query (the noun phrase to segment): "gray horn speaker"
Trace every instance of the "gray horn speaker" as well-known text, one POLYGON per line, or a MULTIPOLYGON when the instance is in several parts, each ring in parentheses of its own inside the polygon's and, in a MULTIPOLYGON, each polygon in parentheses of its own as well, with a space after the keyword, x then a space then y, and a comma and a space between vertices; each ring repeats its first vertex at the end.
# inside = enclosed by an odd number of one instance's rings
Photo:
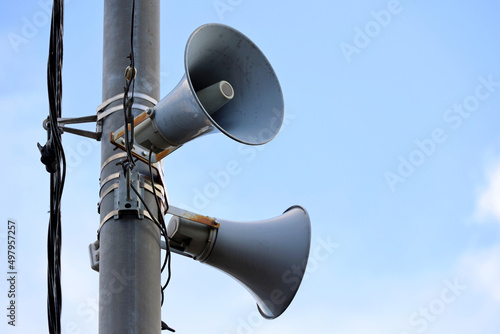
POLYGON ((266 220, 253 222, 236 222, 217 219, 220 225, 218 229, 197 223, 184 218, 174 217, 170 220, 167 230, 170 240, 169 245, 175 252, 183 254, 216 268, 235 278, 254 296, 259 310, 263 317, 270 319, 275 318, 282 314, 289 305, 297 292, 305 271, 309 254, 311 235, 310 219, 305 209, 299 206, 293 206, 288 209, 280 216, 266 220))
POLYGON ((187 43, 185 51, 185 74, 177 86, 150 111, 148 119, 137 126, 135 130, 135 139, 141 145, 157 153, 171 147, 177 147, 201 135, 216 132, 220 132, 241 143, 252 145, 264 144, 274 138, 283 123, 284 105, 282 92, 276 75, 267 59, 253 42, 237 30, 221 24, 208 24, 200 27, 192 33, 187 43))

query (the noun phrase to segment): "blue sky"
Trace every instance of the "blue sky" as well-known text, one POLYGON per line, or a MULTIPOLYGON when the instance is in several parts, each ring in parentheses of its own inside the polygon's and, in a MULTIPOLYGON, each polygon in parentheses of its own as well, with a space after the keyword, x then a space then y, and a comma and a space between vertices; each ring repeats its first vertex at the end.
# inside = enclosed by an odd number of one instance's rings
MULTIPOLYGON (((302 1, 188 0, 161 2, 161 93, 166 96, 184 74, 183 57, 185 44, 192 31, 204 23, 217 22, 233 26, 253 40, 266 55, 280 79, 286 106, 285 126, 274 140, 264 146, 248 149, 222 135, 207 136, 187 144, 165 160, 165 178, 171 204, 223 219, 242 221, 259 220, 276 216, 293 204, 306 207, 312 220, 311 256, 306 276, 290 308, 280 318, 270 321, 260 319, 252 297, 235 280, 209 267, 175 255, 172 262, 173 276, 161 317, 180 333, 266 334, 279 333, 413 334, 418 333, 498 333, 500 329, 500 133, 500 84, 499 5, 493 1, 302 1), (237 161, 240 171, 214 193, 205 191, 230 161, 237 161), (201 192, 208 200, 195 201, 201 192)), ((0 99, 4 128, 2 132, 4 190, 1 194, 1 258, 6 258, 6 221, 14 218, 18 227, 18 316, 16 329, 6 324, 5 315, 0 325, 4 333, 46 333, 46 241, 49 177, 40 161, 36 142, 46 142, 42 122, 48 114, 46 75, 50 16, 45 12, 49 0, 32 0, 5 4, 0 23, 0 59, 4 65, 0 79, 0 99)), ((87 246, 96 239, 100 154, 99 143, 66 133, 63 138, 68 158, 68 175, 63 201, 63 333, 97 333, 98 275, 90 269, 87 246)), ((63 82, 63 116, 70 117, 93 115, 101 102, 103 1, 66 1, 63 82)), ((1 279, 0 304, 7 306, 7 282, 1 279)))

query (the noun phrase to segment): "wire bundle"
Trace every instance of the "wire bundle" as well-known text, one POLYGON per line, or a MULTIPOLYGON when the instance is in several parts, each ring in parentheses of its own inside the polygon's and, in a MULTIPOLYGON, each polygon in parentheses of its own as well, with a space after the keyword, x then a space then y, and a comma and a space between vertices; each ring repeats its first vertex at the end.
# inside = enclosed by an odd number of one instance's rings
MULTIPOLYGON (((61 132, 58 127, 57 119, 61 117, 62 87, 63 43, 63 22, 64 0, 54 0, 53 4, 50 37, 49 54, 47 68, 47 74, 49 109, 49 115, 47 127, 48 141, 44 148, 51 161, 46 167, 50 174, 50 215, 47 240, 48 262, 47 278, 48 288, 48 298, 47 303, 49 332, 61 334, 61 326, 62 295, 61 288, 61 200, 64 186, 66 170, 66 161, 61 139, 61 132)), ((41 148, 43 161, 43 152, 41 148)))
MULTIPOLYGON (((136 73, 134 49, 134 30, 135 8, 135 0, 132 1, 130 43, 131 47, 129 56, 130 64, 125 74, 126 80, 124 90, 123 107, 125 123, 124 134, 125 138, 125 148, 127 156, 122 163, 124 173, 130 173, 135 166, 132 154, 132 150, 134 143, 134 118, 132 112, 132 108, 134 100, 135 78, 136 73)), ((161 274, 167 267, 168 276, 165 284, 161 286, 161 305, 163 305, 164 299, 164 291, 170 282, 171 274, 171 254, 166 227, 161 206, 156 191, 152 166, 152 151, 150 151, 148 164, 152 185, 154 198, 156 199, 157 212, 156 216, 149 208, 137 189, 130 182, 130 186, 136 194, 152 218, 154 223, 160 229, 160 234, 164 237, 166 244, 166 254, 161 269, 161 274)), ((161 329, 175 332, 175 330, 169 327, 163 320, 161 324, 161 329)), ((165 198, 167 208, 168 210, 168 202, 165 198)), ((158 173, 162 172, 158 170, 158 173)))
POLYGON ((135 165, 132 155, 132 149, 134 142, 134 118, 132 112, 132 108, 134 100, 135 77, 136 71, 135 66, 134 43, 134 28, 135 6, 135 0, 132 2, 131 23, 131 39, 130 37, 131 49, 128 57, 130 60, 130 64, 125 74, 126 78, 126 83, 124 88, 123 107, 125 123, 124 133, 125 141, 125 147, 127 155, 126 161, 124 163, 124 169, 132 170, 135 165), (128 96, 131 89, 131 97, 128 96), (128 133, 130 128, 130 134, 128 133))
MULTIPOLYGON (((152 218, 155 224, 159 229, 162 237, 164 237, 166 245, 166 253, 161 269, 161 273, 163 273, 164 269, 167 268, 167 279, 164 285, 161 286, 161 306, 163 306, 164 300, 164 291, 168 285, 170 281, 171 277, 171 253, 170 246, 168 240, 169 240, 163 215, 158 197, 156 193, 156 188, 154 180, 154 176, 152 170, 152 150, 149 154, 148 165, 151 178, 153 191, 156 202, 157 210, 157 215, 154 215, 150 208, 148 206, 138 190, 131 184, 131 188, 136 194, 152 218), (158 219, 155 217, 158 216, 158 219)), ((164 322, 162 320, 161 327, 162 330, 168 330, 172 332, 176 331, 170 327, 164 322)), ((168 201, 166 201, 166 206, 168 211, 168 201)))
MULTIPOLYGON (((54 0, 53 4, 50 35, 49 54, 47 68, 47 74, 49 109, 49 116, 46 123, 47 135, 47 142, 43 147, 38 144, 42 157, 41 159, 50 175, 50 215, 47 240, 48 262, 47 276, 48 292, 47 306, 49 333, 54 334, 61 334, 61 318, 62 302, 61 277, 61 202, 66 173, 66 161, 61 138, 62 133, 59 129, 57 119, 61 117, 62 87, 63 41, 63 22, 64 0, 54 0)), ((127 158, 122 163, 125 172, 129 173, 136 166, 132 156, 132 151, 134 136, 134 128, 132 110, 134 95, 135 66, 133 40, 135 0, 132 5, 130 65, 126 83, 123 104, 125 123, 125 134, 127 158), (129 90, 132 94, 129 99, 129 90)), ((132 188, 148 211, 165 239, 167 247, 167 252, 161 270, 168 268, 168 277, 165 284, 161 288, 161 302, 163 306, 164 292, 171 278, 170 261, 171 256, 167 233, 162 210, 156 193, 150 153, 149 160, 149 167, 158 214, 154 216, 133 184, 132 188), (159 220, 154 217, 158 216, 159 220)), ((162 321, 161 328, 176 332, 162 321)))

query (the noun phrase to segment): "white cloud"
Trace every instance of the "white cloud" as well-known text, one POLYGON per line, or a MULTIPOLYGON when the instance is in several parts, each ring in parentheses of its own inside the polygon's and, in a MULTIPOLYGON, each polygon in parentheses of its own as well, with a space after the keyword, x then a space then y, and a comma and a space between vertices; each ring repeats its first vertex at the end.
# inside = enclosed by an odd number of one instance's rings
POLYGON ((495 301, 500 302, 500 244, 497 245, 489 249, 488 249, 466 253, 459 261, 459 270, 465 278, 466 276, 471 287, 474 289, 484 293, 495 301))
POLYGON ((476 215, 477 219, 481 220, 487 218, 495 218, 500 224, 500 163, 497 163, 490 171, 488 177, 488 185, 484 191, 480 195, 478 199, 476 210, 476 215))

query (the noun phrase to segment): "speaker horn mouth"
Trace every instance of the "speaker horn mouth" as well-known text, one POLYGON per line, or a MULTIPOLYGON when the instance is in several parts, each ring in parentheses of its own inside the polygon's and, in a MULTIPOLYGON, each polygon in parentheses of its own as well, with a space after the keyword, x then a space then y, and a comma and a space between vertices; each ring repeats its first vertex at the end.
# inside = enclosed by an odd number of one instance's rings
POLYGON ((282 305, 280 309, 274 310, 269 309, 265 312, 265 304, 261 302, 257 302, 257 307, 261 316, 267 319, 275 319, 285 312, 295 297, 297 293, 302 282, 304 273, 307 266, 310 251, 311 237, 311 231, 310 218, 308 213, 306 209, 299 205, 293 205, 284 211, 283 215, 296 209, 303 211, 308 222, 307 226, 307 230, 305 231, 306 239, 305 249, 306 247, 307 251, 303 254, 305 261, 302 265, 302 274, 296 287, 290 294, 287 299, 286 304, 282 305))
POLYGON ((292 206, 280 216, 261 221, 243 222, 227 221, 219 218, 220 225, 211 251, 204 263, 223 271, 237 280, 253 295, 260 313, 264 318, 271 319, 277 318, 289 307, 301 284, 307 265, 310 250, 311 236, 310 218, 306 210, 300 206, 292 206))
POLYGON ((196 100, 212 123, 218 130, 236 141, 250 145, 258 145, 266 143, 273 139, 279 131, 283 122, 284 114, 284 103, 281 88, 276 75, 268 60, 256 45, 248 38, 240 32, 225 25, 213 23, 201 26, 192 33, 186 45, 185 56, 185 68, 188 84, 193 92, 197 92, 216 83, 223 81, 229 82, 235 96, 215 113, 211 115, 206 109, 204 103, 196 96, 196 100))

